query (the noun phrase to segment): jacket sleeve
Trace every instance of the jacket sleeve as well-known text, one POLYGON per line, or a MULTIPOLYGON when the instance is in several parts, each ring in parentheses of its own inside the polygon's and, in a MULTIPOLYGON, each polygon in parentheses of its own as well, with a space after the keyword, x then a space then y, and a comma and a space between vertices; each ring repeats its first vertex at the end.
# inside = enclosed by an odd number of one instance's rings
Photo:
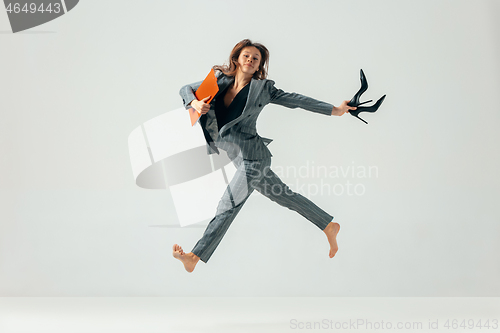
POLYGON ((331 116, 332 111, 334 106, 332 104, 317 100, 310 97, 295 93, 289 93, 275 87, 275 82, 271 80, 267 81, 270 98, 269 104, 270 103, 281 105, 290 108, 301 108, 310 111, 326 115, 331 116))
MULTIPOLYGON (((183 104, 186 109, 190 108, 189 104, 194 100, 197 99, 195 95, 196 90, 198 89, 203 81, 199 81, 194 83, 188 84, 184 86, 180 89, 179 93, 183 100, 183 104)), ((220 76, 222 72, 220 71, 216 71, 215 73, 216 79, 220 76)))

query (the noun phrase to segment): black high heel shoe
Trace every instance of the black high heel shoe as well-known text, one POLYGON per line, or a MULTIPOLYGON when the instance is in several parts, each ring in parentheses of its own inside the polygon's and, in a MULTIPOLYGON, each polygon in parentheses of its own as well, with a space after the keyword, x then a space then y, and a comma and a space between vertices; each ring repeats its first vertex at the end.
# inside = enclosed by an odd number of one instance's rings
POLYGON ((368 84, 364 73, 361 68, 360 73, 361 87, 351 100, 351 101, 347 103, 348 106, 357 107, 357 109, 348 111, 351 115, 361 120, 366 124, 369 124, 359 117, 359 113, 364 112, 376 112, 382 103, 386 96, 386 95, 382 96, 374 105, 367 107, 358 107, 361 105, 373 101, 371 100, 359 103, 359 99, 362 94, 368 89, 368 84))
MULTIPOLYGON (((387 95, 383 95, 374 105, 367 107, 357 107, 357 109, 355 110, 349 110, 348 112, 353 116, 361 120, 365 123, 368 124, 368 123, 358 116, 359 113, 364 112, 372 112, 370 113, 376 112, 382 103, 386 96, 387 95)), ((367 102, 362 102, 364 103, 358 104, 360 105, 365 103, 367 102)))

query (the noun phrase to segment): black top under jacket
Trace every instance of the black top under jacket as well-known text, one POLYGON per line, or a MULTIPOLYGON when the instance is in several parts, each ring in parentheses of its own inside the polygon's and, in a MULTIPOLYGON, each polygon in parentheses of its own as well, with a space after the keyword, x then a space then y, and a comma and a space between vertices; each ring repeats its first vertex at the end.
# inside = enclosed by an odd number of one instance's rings
POLYGON ((229 87, 220 94, 217 98, 215 105, 215 111, 219 130, 226 124, 239 117, 245 107, 248 96, 250 84, 248 84, 240 90, 234 98, 228 107, 225 106, 224 101, 224 97, 229 87))

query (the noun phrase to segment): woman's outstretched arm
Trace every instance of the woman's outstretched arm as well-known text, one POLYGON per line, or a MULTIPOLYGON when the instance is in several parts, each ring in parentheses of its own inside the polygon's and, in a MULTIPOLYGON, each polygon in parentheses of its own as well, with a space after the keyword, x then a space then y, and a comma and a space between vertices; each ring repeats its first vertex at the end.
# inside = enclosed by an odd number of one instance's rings
POLYGON ((270 103, 281 105, 290 108, 296 108, 298 107, 310 111, 323 114, 328 116, 333 115, 339 116, 350 110, 357 109, 354 107, 347 106, 348 101, 343 101, 339 107, 335 107, 334 105, 303 95, 296 93, 289 93, 277 88, 274 86, 275 82, 271 80, 268 81, 269 87, 270 99, 270 103))

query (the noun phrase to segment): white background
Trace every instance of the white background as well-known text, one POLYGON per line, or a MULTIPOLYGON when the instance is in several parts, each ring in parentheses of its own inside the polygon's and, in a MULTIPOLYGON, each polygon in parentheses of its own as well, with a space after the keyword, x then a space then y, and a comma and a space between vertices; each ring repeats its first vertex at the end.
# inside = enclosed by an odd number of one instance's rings
MULTIPOLYGON (((0 10, 0 114, 0 296, 500 296, 500 241, 500 216, 498 212, 500 115, 496 100, 500 89, 498 2, 494 1, 117 1, 86 0, 60 18, 24 32, 12 34, 6 12, 0 10), (268 105, 261 114, 257 128, 260 135, 275 139, 269 146, 275 168, 290 166, 377 166, 378 178, 323 178, 332 187, 338 183, 361 183, 367 191, 362 195, 309 194, 310 199, 334 216, 342 228, 338 238, 340 250, 331 260, 325 235, 309 221, 254 192, 208 263, 200 263, 191 275, 170 255, 173 243, 181 244, 189 252, 205 228, 179 228, 169 190, 145 190, 134 185, 127 145, 128 133, 147 120, 181 106, 180 86, 203 79, 212 65, 225 63, 233 46, 244 37, 265 44, 271 53, 269 78, 285 91, 296 92, 338 105, 359 90, 359 69, 363 68, 370 86, 361 101, 388 96, 377 114, 361 114, 368 125, 350 116, 328 117, 303 110, 268 105)), ((300 189, 296 184, 320 184, 322 179, 281 174, 292 189, 300 189)))

